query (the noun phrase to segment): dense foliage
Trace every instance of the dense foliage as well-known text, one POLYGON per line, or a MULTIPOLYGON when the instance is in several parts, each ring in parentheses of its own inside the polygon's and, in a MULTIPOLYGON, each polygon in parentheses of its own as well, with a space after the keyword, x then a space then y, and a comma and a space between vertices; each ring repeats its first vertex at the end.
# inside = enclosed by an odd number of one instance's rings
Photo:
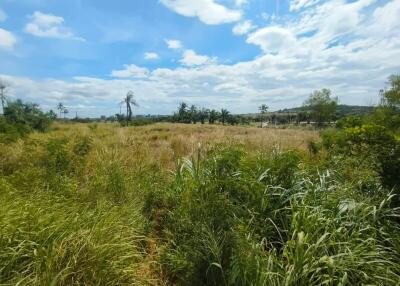
POLYGON ((366 179, 365 174, 374 172, 367 166, 358 166, 358 178, 347 178, 346 170, 350 160, 335 160, 336 167, 327 167, 322 160, 318 169, 314 161, 308 161, 299 153, 291 151, 248 155, 239 148, 220 148, 216 147, 189 160, 183 160, 178 166, 175 180, 167 192, 151 191, 147 196, 147 203, 144 210, 162 239, 160 259, 169 280, 180 285, 397 285, 400 281, 400 262, 399 257, 400 229, 397 221, 398 209, 392 207, 393 196, 381 186, 379 176, 366 179), (361 188, 359 180, 365 180, 366 185, 361 188))
POLYGON ((0 118, 0 142, 12 141, 29 133, 33 131, 43 132, 48 129, 52 121, 55 117, 55 114, 51 113, 45 113, 39 109, 38 104, 29 103, 25 103, 20 100, 17 100, 13 102, 9 102, 7 106, 4 109, 4 114, 0 118))

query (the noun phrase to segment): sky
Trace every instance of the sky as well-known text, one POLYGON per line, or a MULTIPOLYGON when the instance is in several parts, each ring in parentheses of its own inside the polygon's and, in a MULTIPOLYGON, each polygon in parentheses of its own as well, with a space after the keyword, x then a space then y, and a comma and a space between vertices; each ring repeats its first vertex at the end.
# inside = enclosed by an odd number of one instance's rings
POLYGON ((400 73, 400 0, 199 0, 0 0, 0 79, 8 85, 7 94, 10 99, 18 98, 39 104, 44 110, 55 109, 59 101, 70 109, 70 116, 93 117, 103 115, 112 115, 119 112, 119 103, 128 91, 132 89, 139 104, 134 114, 171 114, 182 101, 202 107, 219 109, 226 108, 235 113, 256 113, 260 104, 267 104, 271 110, 300 106, 314 90, 329 88, 342 104, 372 105, 378 101, 378 92, 387 85, 388 75, 400 73))

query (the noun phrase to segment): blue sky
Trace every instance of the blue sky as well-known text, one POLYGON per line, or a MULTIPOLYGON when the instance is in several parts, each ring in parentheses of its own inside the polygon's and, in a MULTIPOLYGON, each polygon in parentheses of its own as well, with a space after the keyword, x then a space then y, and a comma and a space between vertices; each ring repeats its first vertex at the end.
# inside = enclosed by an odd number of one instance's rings
POLYGON ((135 112, 139 114, 168 114, 175 110, 178 103, 184 101, 204 107, 220 108, 225 107, 236 113, 255 112, 260 104, 265 103, 273 109, 299 106, 314 89, 330 88, 342 103, 367 105, 377 102, 378 91, 385 86, 389 74, 400 73, 400 0, 383 1, 379 0, 335 0, 331 1, 313 0, 135 0, 1 0, 0 8, 0 78, 9 85, 8 96, 38 103, 45 109, 54 108, 61 100, 74 114, 76 110, 80 116, 110 115, 119 112, 118 103, 128 90, 133 90, 140 106, 135 112))

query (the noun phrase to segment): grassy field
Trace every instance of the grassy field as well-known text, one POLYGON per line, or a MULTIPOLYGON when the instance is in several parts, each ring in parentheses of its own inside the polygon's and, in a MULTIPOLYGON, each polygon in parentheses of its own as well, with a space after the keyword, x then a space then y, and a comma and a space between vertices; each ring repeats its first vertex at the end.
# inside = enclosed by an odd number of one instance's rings
POLYGON ((328 158, 324 151, 312 152, 312 145, 320 138, 316 131, 297 129, 267 129, 213 125, 156 124, 139 127, 124 128, 111 124, 76 124, 56 123, 48 133, 34 133, 13 143, 0 144, 0 285, 400 285, 400 235, 397 209, 392 207, 393 195, 380 184, 378 174, 370 167, 342 157, 328 158))

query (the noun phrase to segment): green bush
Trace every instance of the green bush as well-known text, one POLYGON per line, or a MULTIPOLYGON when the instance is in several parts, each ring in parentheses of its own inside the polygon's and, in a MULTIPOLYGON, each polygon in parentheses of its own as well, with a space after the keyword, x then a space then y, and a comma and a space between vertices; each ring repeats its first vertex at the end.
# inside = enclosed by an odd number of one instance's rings
POLYGON ((365 117, 361 115, 350 115, 352 116, 347 116, 343 118, 342 118, 336 122, 336 127, 341 129, 348 128, 357 127, 362 125, 365 121, 365 117))
POLYGON ((388 129, 384 126, 373 124, 365 124, 360 126, 350 128, 346 128, 342 131, 328 130, 322 133, 323 145, 334 153, 345 154, 348 156, 353 156, 358 157, 361 165, 363 161, 368 160, 371 164, 371 168, 377 168, 384 184, 391 187, 400 185, 400 178, 398 174, 400 174, 400 145, 393 132, 388 129))
POLYGON ((7 143, 15 141, 20 138, 28 134, 33 131, 37 131, 42 132, 47 131, 52 121, 52 117, 50 113, 46 113, 42 112, 36 104, 28 103, 24 103, 20 100, 18 100, 13 102, 9 102, 7 106, 4 109, 4 116, 0 118, 0 143, 7 143))

